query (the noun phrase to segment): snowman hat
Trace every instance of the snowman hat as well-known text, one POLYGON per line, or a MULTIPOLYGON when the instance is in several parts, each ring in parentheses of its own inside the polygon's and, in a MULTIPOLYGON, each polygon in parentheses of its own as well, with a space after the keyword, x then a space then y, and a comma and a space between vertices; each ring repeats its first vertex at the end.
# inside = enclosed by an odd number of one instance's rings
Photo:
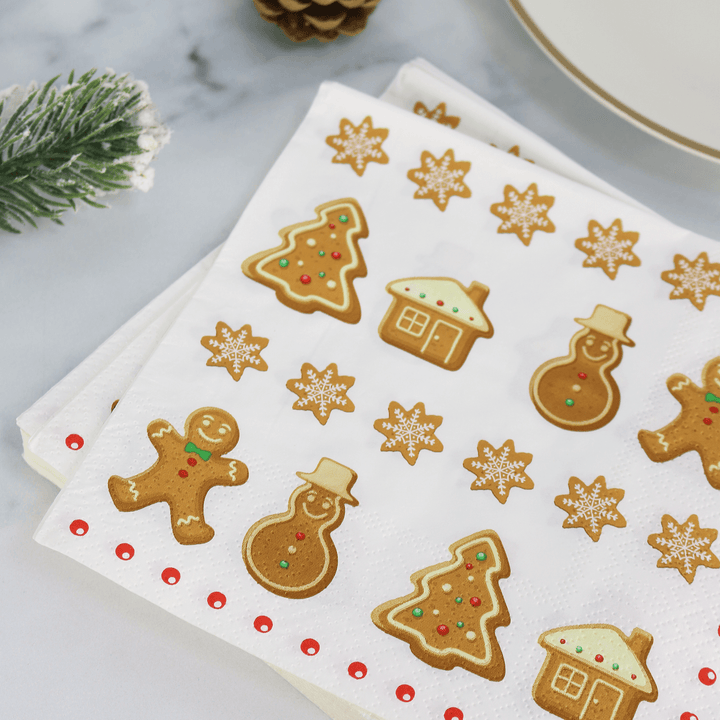
POLYGON ((636 344, 624 334, 628 328, 632 320, 631 316, 603 305, 597 305, 593 312, 591 318, 586 319, 576 318, 575 321, 588 328, 613 338, 632 347, 636 344))
POLYGON ((339 496, 355 507, 360 503, 348 492, 357 479, 357 474, 351 469, 331 459, 323 457, 319 462, 315 470, 311 473, 297 472, 297 476, 306 481, 323 488, 339 496))

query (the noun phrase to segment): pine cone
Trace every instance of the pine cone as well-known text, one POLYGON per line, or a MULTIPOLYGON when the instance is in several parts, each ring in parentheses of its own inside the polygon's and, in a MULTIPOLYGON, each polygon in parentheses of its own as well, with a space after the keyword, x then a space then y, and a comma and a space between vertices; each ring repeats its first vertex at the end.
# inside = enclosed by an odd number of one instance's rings
POLYGON ((368 17, 381 0, 252 0, 264 20, 277 24, 290 39, 296 42, 302 42, 314 37, 323 42, 335 40, 340 34, 349 35, 356 35, 364 30, 368 17))

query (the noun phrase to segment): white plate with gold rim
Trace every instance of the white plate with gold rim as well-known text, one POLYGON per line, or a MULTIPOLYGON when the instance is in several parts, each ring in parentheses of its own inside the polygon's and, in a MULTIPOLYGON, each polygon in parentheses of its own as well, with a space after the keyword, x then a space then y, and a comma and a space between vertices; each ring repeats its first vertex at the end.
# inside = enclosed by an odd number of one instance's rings
POLYGON ((689 152, 720 162, 720 0, 693 0, 689 2, 669 0, 506 0, 533 38, 555 63, 575 82, 609 108, 644 130, 689 152))

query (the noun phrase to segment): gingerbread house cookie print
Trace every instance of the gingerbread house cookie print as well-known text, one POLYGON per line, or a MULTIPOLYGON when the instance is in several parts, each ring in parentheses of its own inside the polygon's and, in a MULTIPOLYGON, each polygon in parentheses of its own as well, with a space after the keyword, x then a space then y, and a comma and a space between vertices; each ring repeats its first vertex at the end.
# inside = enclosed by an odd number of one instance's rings
POLYGON ((387 285, 386 289, 394 298, 379 327, 380 337, 386 342, 418 357, 448 370, 457 370, 463 365, 477 337, 491 338, 494 328, 482 309, 490 288, 474 280, 468 288, 452 278, 430 278, 416 277, 397 280, 387 285))
POLYGON ((629 637, 612 625, 595 624, 563 627, 544 632, 537 641, 548 653, 532 690, 534 700, 539 706, 564 720, 633 720, 640 701, 654 702, 658 696, 657 686, 646 664, 647 657, 653 643, 652 635, 636 627, 629 637))

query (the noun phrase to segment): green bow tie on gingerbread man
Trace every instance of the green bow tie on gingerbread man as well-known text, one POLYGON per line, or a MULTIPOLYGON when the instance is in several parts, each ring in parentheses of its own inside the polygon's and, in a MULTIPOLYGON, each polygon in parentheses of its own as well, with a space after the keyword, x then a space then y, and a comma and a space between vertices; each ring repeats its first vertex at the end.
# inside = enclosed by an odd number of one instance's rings
POLYGON ((717 396, 709 392, 708 392, 705 397, 706 402, 715 402, 720 403, 720 397, 717 396))
POLYGON ((192 452, 198 454, 203 461, 207 462, 210 458, 212 453, 209 451, 203 450, 199 448, 192 442, 188 442, 184 449, 188 453, 192 452))

